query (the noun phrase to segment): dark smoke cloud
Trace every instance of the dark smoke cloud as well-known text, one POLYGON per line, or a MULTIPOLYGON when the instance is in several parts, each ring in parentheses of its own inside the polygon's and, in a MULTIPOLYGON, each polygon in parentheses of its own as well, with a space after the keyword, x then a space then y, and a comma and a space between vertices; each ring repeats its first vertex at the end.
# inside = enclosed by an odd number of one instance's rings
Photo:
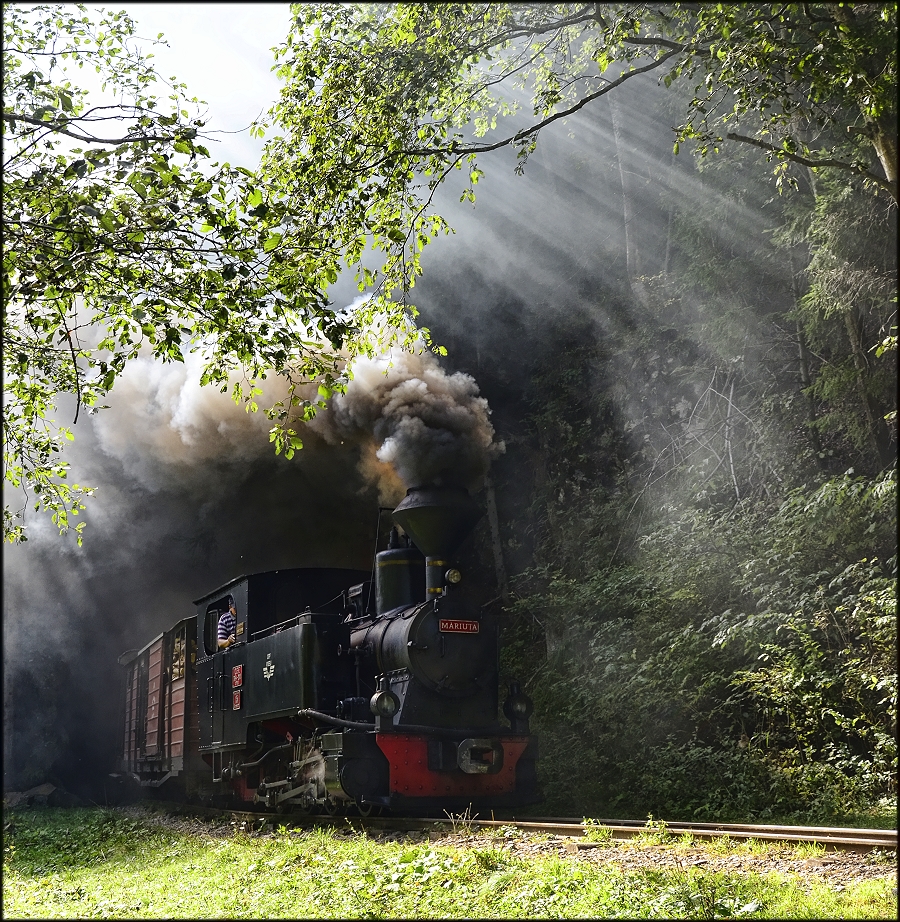
MULTIPOLYGON (((445 372, 435 357, 423 349, 414 354, 396 350, 387 355, 354 360, 347 392, 336 394, 301 431, 310 454, 322 450, 320 439, 336 449, 358 448, 361 455, 359 469, 365 480, 377 486, 383 503, 398 502, 407 487, 431 483, 453 482, 477 491, 494 457, 503 451, 503 444, 495 442, 489 408, 471 375, 445 372)), ((94 426, 101 451, 121 464, 123 473, 150 491, 195 486, 209 480, 209 467, 217 466, 219 486, 244 478, 256 463, 272 454, 269 433, 272 424, 262 412, 249 413, 219 389, 199 386, 201 360, 191 354, 183 364, 162 364, 148 358, 138 358, 123 372, 109 410, 97 415, 94 426)), ((288 397, 284 379, 276 378, 262 382, 261 404, 268 405, 288 397)))
POLYGON ((361 450, 360 470, 367 481, 377 484, 382 503, 397 503, 407 488, 429 484, 455 483, 474 491, 479 488, 493 458, 504 451, 503 442, 495 442, 487 401, 479 395, 478 385, 469 374, 445 372, 432 354, 423 351, 414 354, 399 352, 373 359, 361 358, 352 365, 352 379, 344 393, 333 396, 327 408, 313 419, 308 427, 323 436, 330 444, 356 444, 361 450))

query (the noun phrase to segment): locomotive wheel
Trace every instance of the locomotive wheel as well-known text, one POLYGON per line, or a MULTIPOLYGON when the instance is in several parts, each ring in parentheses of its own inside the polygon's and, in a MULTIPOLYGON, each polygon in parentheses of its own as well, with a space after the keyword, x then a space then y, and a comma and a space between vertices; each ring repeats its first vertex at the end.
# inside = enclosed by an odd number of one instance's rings
POLYGON ((383 809, 378 805, 370 803, 365 803, 357 799, 355 805, 358 812, 363 818, 376 817, 380 815, 383 809))
POLYGON ((326 798, 322 806, 325 813, 329 816, 338 816, 342 811, 342 806, 330 798, 326 798))

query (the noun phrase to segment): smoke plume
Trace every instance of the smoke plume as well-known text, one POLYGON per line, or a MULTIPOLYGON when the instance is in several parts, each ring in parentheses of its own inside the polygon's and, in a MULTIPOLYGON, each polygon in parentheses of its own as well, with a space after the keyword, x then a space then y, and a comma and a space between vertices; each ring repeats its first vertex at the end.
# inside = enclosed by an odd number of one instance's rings
MULTIPOLYGON (((445 372, 432 354, 424 351, 357 359, 350 369, 352 376, 345 393, 337 393, 303 429, 305 450, 316 451, 320 439, 332 446, 356 447, 360 454, 358 468, 367 483, 377 486, 382 504, 398 503, 407 488, 424 484, 456 483, 474 491, 479 488, 493 458, 504 450, 503 442, 495 442, 489 407, 470 374, 445 372)), ((138 358, 124 370, 110 408, 96 417, 95 426, 101 451, 122 463, 127 474, 151 491, 208 478, 210 466, 217 467, 219 479, 240 480, 261 458, 272 453, 268 432, 272 425, 262 412, 248 413, 225 393, 198 384, 200 359, 190 355, 184 364, 163 365, 150 359, 138 358)), ((286 384, 278 378, 265 381, 260 401, 270 404, 287 396, 286 384)))
POLYGON ((425 484, 459 484, 472 491, 478 490, 493 458, 504 451, 503 442, 495 442, 487 401, 481 397, 475 379, 461 372, 447 374, 429 352, 405 353, 355 361, 347 392, 333 396, 327 408, 312 420, 308 427, 323 436, 330 444, 350 442, 361 449, 360 471, 366 479, 378 486, 382 502, 395 503, 402 498, 404 489, 425 484))

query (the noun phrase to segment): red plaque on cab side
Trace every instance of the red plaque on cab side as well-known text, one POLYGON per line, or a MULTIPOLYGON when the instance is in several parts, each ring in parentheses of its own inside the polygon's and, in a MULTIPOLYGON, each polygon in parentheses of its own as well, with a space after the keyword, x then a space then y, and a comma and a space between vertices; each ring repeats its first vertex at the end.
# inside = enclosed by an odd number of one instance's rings
POLYGON ((239 710, 241 707, 241 690, 233 691, 233 710, 239 710))
POLYGON ((439 619, 439 628, 440 632, 475 634, 479 633, 480 622, 479 621, 447 619, 439 619))
POLYGON ((236 665, 232 667, 232 688, 239 688, 242 684, 242 675, 243 665, 236 665))

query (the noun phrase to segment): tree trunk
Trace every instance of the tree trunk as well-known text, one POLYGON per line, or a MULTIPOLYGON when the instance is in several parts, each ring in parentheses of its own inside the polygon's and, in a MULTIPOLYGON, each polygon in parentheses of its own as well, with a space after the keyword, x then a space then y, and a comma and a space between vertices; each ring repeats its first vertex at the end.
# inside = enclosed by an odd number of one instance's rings
POLYGON ((851 307, 843 311, 847 333, 851 348, 856 374, 857 389, 867 422, 869 444, 882 466, 889 464, 892 459, 889 444, 889 434, 884 422, 876 411, 866 386, 868 367, 866 352, 861 339, 856 311, 851 307))
POLYGON ((622 141, 618 105, 614 98, 616 93, 609 93, 606 97, 609 103, 616 149, 616 155, 622 191, 624 227, 626 250, 626 270, 630 288, 637 301, 644 306, 647 302, 647 294, 640 279, 643 273, 641 261, 641 254, 634 222, 635 214, 634 200, 635 196, 633 173, 624 167, 625 150, 622 141))
POLYGON ((796 261, 795 249, 792 244, 789 249, 792 298, 794 306, 801 388, 805 393, 807 408, 807 419, 810 441, 819 466, 824 467, 824 461, 819 433, 815 425, 817 417, 814 397, 809 391, 812 385, 809 361, 809 354, 801 321, 797 314, 800 300, 797 278, 798 273, 796 261))
MULTIPOLYGON (((666 242, 663 266, 663 275, 666 282, 668 281, 670 266, 672 231, 674 210, 674 200, 670 197, 667 216, 666 242)), ((670 175, 674 176, 675 170, 675 155, 673 150, 670 161, 670 175)))
POLYGON ((740 503, 741 497, 739 486, 734 463, 732 444, 732 423, 734 406, 733 401, 735 382, 734 376, 732 374, 729 393, 724 432, 724 436, 731 478, 736 498, 736 503, 740 503))
POLYGON ((885 127, 879 122, 870 122, 872 143, 885 174, 886 179, 892 185, 894 201, 898 199, 897 143, 896 134, 891 132, 890 126, 885 127))

